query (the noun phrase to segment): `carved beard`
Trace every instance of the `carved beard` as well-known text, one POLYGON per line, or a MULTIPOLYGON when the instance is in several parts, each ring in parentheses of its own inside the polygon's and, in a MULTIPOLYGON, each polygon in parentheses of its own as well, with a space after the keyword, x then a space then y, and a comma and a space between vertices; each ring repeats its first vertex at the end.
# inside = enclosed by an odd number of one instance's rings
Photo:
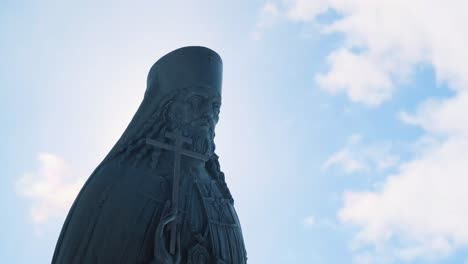
POLYGON ((191 134, 193 151, 197 152, 202 154, 211 156, 213 154, 214 150, 213 134, 212 129, 196 129, 194 133, 191 134))
POLYGON ((215 148, 214 141, 214 127, 211 122, 205 119, 201 120, 198 120, 183 124, 181 123, 173 123, 172 121, 169 127, 171 130, 181 134, 188 137, 192 139, 192 143, 189 147, 193 151, 202 154, 210 156, 214 153, 215 148), (205 123, 205 126, 201 125, 205 123))

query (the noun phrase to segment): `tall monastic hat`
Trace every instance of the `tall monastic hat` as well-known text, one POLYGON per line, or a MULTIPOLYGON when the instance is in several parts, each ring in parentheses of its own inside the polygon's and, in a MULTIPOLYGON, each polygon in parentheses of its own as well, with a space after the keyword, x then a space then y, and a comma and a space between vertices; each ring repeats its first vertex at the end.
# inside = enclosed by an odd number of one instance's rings
POLYGON ((215 52, 209 48, 197 46, 190 46, 177 49, 160 58, 152 67, 149 72, 147 80, 147 88, 145 93, 145 97, 149 96, 159 98, 159 99, 176 90, 193 87, 200 87, 197 89, 205 89, 210 93, 216 92, 221 96, 222 76, 222 61, 220 56, 215 52))

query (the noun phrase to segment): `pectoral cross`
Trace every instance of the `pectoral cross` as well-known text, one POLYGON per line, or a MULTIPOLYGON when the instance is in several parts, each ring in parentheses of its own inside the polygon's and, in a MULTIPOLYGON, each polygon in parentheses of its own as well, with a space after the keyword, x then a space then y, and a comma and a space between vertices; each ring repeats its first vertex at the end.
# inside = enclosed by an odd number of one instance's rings
MULTIPOLYGON (((192 140, 179 134, 171 132, 166 132, 165 137, 175 140, 174 145, 167 144, 159 141, 148 138, 146 139, 146 143, 153 146, 166 150, 174 152, 173 182, 172 191, 172 195, 171 206, 172 210, 176 213, 178 212, 179 196, 180 172, 180 163, 182 155, 204 161, 208 161, 210 157, 205 155, 188 150, 183 148, 184 143, 187 144, 192 144, 192 140)), ((176 221, 171 223, 170 230, 170 253, 175 255, 176 235, 177 229, 177 225, 176 221)))

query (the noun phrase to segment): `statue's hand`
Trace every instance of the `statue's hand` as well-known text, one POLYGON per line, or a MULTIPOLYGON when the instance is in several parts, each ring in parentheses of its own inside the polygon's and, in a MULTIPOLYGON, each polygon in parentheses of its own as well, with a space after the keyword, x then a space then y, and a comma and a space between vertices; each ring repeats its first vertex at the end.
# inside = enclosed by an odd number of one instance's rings
POLYGON ((170 254, 166 247, 166 243, 165 234, 170 234, 165 232, 167 226, 174 221, 176 221, 178 216, 178 211, 171 208, 170 201, 166 201, 161 217, 161 221, 158 225, 155 235, 154 242, 155 240, 154 255, 153 260, 150 264, 179 264, 181 259, 180 248, 180 232, 177 232, 177 236, 176 251, 174 255, 170 254))

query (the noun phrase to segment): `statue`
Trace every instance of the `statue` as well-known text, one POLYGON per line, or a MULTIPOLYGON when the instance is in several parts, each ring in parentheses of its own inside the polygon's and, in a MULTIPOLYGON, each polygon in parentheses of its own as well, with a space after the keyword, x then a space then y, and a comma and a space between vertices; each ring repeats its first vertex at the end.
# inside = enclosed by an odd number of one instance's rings
POLYGON ((186 263, 193 264, 212 263, 235 264, 246 263, 247 257, 239 221, 233 206, 233 200, 220 167, 214 144, 214 129, 218 119, 221 103, 222 61, 217 53, 205 47, 184 47, 167 54, 155 63, 148 74, 147 87, 143 101, 129 125, 115 146, 87 180, 72 206, 63 226, 52 260, 52 264, 97 263, 134 263, 165 264, 186 263))

